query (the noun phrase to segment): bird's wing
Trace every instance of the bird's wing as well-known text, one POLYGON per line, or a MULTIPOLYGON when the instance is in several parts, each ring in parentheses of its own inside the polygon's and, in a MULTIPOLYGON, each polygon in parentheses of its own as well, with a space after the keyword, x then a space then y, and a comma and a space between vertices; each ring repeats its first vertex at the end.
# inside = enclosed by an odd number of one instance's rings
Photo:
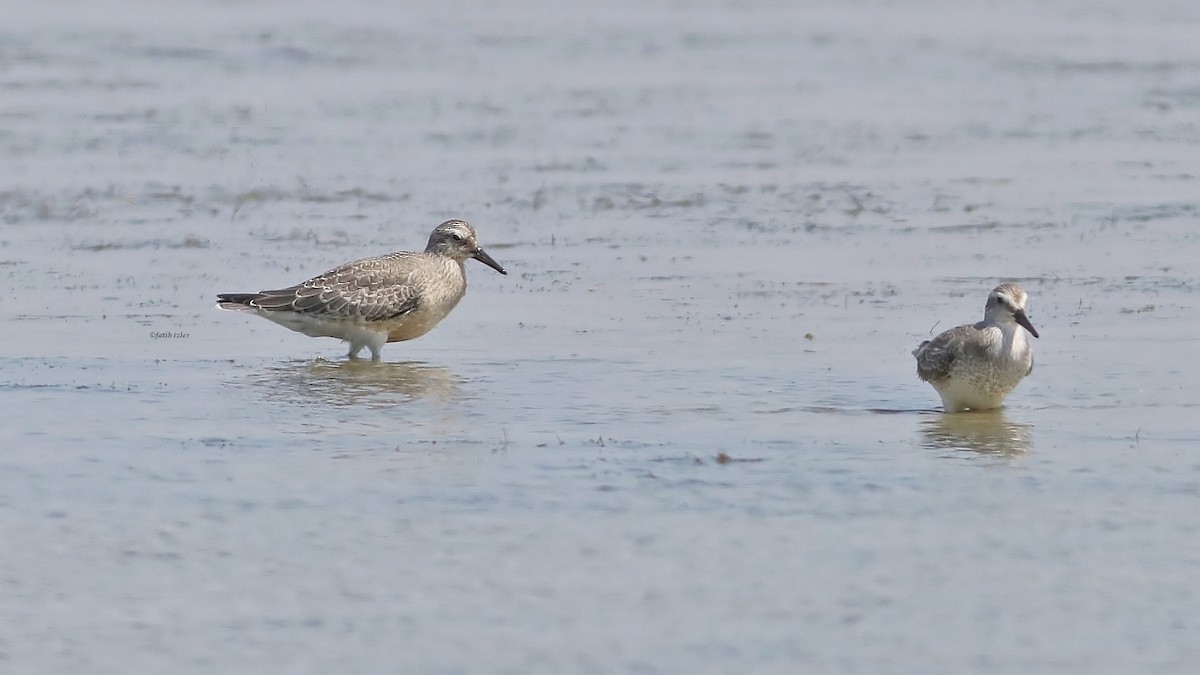
POLYGON ((940 334, 931 340, 922 342, 913 352, 917 362, 917 373, 920 379, 927 381, 934 381, 942 379, 948 376, 955 360, 962 351, 963 345, 968 336, 977 329, 972 325, 963 325, 948 330, 940 334))
POLYGON ((395 318, 414 311, 419 304, 411 266, 405 265, 406 257, 401 254, 391 255, 348 263, 295 286, 277 290, 263 291, 253 303, 257 307, 269 311, 292 311, 318 318, 335 319, 353 319, 369 322, 395 318))

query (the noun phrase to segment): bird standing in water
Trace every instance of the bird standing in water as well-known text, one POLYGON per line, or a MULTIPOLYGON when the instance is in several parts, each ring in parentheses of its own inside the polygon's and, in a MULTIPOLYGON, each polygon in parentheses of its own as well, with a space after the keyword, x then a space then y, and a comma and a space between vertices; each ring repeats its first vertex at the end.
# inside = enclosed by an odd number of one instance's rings
POLYGON ((983 321, 949 329, 931 340, 923 342, 911 353, 916 357, 918 378, 930 383, 941 397, 945 412, 994 409, 1000 407, 1004 399, 1033 368, 1033 348, 1025 332, 1038 339, 1039 334, 1026 315, 1027 294, 1015 283, 1003 283, 988 295, 983 321))
POLYGON ((466 292, 465 260, 474 258, 503 274, 508 273, 479 246, 474 228, 464 220, 447 220, 434 229, 423 252, 402 251, 347 263, 297 285, 255 293, 227 293, 218 295, 218 307, 228 310, 252 312, 292 330, 314 337, 333 337, 349 342, 349 358, 354 359, 364 347, 370 350, 372 361, 379 361, 383 344, 414 339, 430 331, 457 305, 466 292))

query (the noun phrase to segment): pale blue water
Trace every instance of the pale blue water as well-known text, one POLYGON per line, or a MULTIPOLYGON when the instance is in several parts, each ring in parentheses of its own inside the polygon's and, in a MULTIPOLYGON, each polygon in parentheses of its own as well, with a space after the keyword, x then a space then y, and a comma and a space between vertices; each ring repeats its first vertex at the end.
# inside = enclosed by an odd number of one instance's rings
POLYGON ((1186 2, 1112 3, 551 3, 517 3, 395 7, 385 3, 210 3, 168 10, 151 3, 56 4, 11 11, 0 29, 0 272, 12 289, 0 315, 4 452, 0 456, 0 673, 494 672, 1191 673, 1198 659, 1200 471, 1196 353, 1200 10, 1186 2), (508 277, 471 262, 469 296, 430 336, 385 348, 385 364, 347 364, 343 346, 212 308, 215 293, 289 285, 350 258, 421 246, 435 224, 454 215, 471 220, 508 277), (1038 366, 1001 414, 943 417, 933 390, 916 379, 910 349, 933 332, 980 318, 987 291, 1003 278, 1029 290, 1038 366))

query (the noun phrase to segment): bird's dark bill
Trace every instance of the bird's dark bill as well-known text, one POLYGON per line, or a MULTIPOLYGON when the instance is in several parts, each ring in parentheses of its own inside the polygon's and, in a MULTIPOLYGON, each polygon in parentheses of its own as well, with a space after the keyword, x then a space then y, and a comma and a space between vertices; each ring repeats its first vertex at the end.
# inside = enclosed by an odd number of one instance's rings
POLYGON ((1014 313, 1014 317, 1017 322, 1026 329, 1036 338, 1040 337, 1037 330, 1034 327, 1023 310, 1019 310, 1014 313))
POLYGON ((507 274, 506 270, 483 250, 480 249, 475 252, 474 257, 478 260, 502 274, 507 274))

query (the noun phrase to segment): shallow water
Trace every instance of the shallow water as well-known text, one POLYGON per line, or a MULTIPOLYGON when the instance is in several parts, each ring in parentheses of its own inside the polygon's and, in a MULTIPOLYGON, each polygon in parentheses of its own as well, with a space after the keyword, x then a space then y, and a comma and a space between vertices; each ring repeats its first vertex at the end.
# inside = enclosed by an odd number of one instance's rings
POLYGON ((133 2, 32 7, 0 28, 0 146, 8 176, 0 187, 0 271, 12 290, 1 319, 0 392, 7 441, 0 463, 0 593, 8 625, 0 636, 0 671, 25 672, 799 672, 1192 672, 1200 655, 1196 330, 1200 10, 1180 0, 1139 3, 686 3, 520 3, 394 8, 373 3, 203 4, 184 13, 133 2), (348 259, 422 245, 434 225, 453 215, 468 218, 509 277, 469 262, 470 293, 429 337, 384 348, 385 364, 347 363, 342 345, 213 309, 214 294, 291 284, 348 259), (942 416, 933 390, 916 379, 909 350, 928 335, 980 317, 987 291, 1004 278, 1030 292, 1037 367, 999 413, 942 416))

